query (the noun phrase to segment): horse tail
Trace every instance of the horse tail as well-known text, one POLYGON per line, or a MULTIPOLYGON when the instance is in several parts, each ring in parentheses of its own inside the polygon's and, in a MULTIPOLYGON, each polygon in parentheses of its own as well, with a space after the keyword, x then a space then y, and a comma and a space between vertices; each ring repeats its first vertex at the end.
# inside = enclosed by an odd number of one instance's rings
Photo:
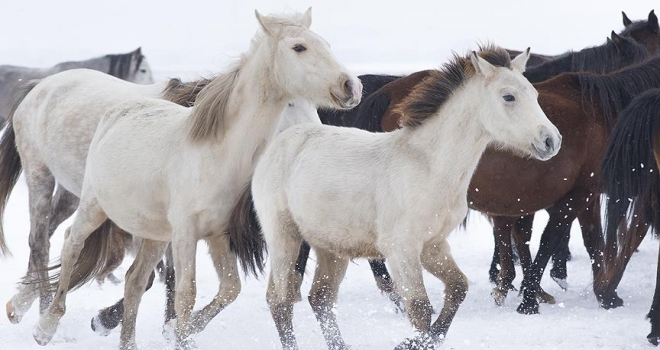
POLYGON ((12 122, 14 113, 20 104, 31 90, 38 84, 39 80, 33 80, 25 85, 17 100, 14 104, 8 117, 5 131, 0 140, 0 255, 11 255, 8 247, 6 244, 3 226, 4 213, 9 197, 22 171, 21 159, 16 147, 15 133, 12 122))
POLYGON ((659 141, 660 122, 658 122, 660 107, 660 89, 652 89, 638 96, 620 114, 608 143, 601 167, 601 181, 605 192, 609 197, 606 208, 604 259, 605 268, 600 269, 595 282, 599 288, 605 288, 611 279, 625 267, 625 257, 619 254, 620 244, 627 245, 632 241, 626 236, 633 234, 627 228, 629 212, 634 209, 644 213, 646 221, 657 227, 660 222, 660 198, 657 193, 660 188, 660 175, 654 154, 654 144, 659 141))
POLYGON ((236 254, 243 270, 246 274, 251 274, 257 277, 263 273, 267 248, 256 213, 254 206, 250 184, 248 185, 240 197, 231 214, 227 230, 231 251, 236 254))
MULTIPOLYGON (((80 287, 93 279, 107 269, 114 263, 113 244, 117 242, 115 235, 121 234, 116 225, 111 221, 107 219, 85 240, 83 247, 77 260, 74 264, 68 289, 71 291, 80 287)), ((58 272, 49 277, 50 284, 50 288, 53 292, 57 289, 60 278, 60 273, 58 272)), ((59 269, 62 264, 59 264, 49 267, 49 270, 59 269)), ((34 282, 28 279, 27 283, 34 282)), ((120 248, 124 248, 123 243, 120 248)))

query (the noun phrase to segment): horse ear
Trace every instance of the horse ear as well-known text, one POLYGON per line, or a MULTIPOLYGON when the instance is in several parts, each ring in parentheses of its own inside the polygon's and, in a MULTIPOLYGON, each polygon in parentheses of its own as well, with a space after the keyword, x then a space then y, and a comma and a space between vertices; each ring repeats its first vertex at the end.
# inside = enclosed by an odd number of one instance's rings
POLYGON ((308 29, 310 28, 312 20, 312 7, 309 7, 304 14, 304 19, 302 25, 308 29))
POLYGON ((134 51, 134 55, 138 56, 142 55, 141 51, 141 47, 139 47, 134 51))
POLYGON ((525 71, 527 62, 530 56, 530 49, 529 46, 526 50, 514 58, 511 62, 511 64, 512 68, 522 73, 525 71))
POLYGON ((613 30, 611 33, 611 38, 613 43, 618 46, 620 44, 625 40, 615 32, 613 30))
POLYGON ((651 10, 651 11, 648 16, 648 26, 651 27, 652 30, 657 33, 660 31, 660 27, 659 25, 657 16, 654 14, 654 10, 651 10))
POLYGON ((472 50, 472 55, 470 56, 472 64, 477 74, 481 74, 487 77, 494 74, 494 66, 482 58, 478 56, 476 52, 472 50))
POLYGON ((632 22, 627 16, 624 11, 622 11, 623 23, 624 27, 626 27, 633 23, 632 22))
POLYGON ((274 34, 272 28, 270 28, 267 18, 259 13, 255 8, 255 15, 261 27, 266 34, 270 35, 274 34))

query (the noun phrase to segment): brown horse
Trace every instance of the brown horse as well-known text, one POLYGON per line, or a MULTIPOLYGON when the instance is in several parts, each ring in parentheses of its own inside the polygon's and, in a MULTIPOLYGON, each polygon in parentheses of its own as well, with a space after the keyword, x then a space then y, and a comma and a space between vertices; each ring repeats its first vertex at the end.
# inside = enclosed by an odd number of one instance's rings
MULTIPOLYGON (((605 288, 610 287, 610 282, 623 272, 633 251, 639 244, 638 240, 640 232, 646 233, 649 223, 657 229, 660 224, 660 89, 652 89, 636 97, 620 115, 610 138, 603 162, 601 175, 604 188, 609 197, 607 209, 606 237, 611 244, 607 244, 605 269, 601 269, 596 284, 605 284, 605 288), (622 247, 619 252, 619 243, 622 247)), ((647 337, 648 341, 657 346, 660 342, 660 254, 659 256, 656 279, 656 288, 651 308, 647 316, 650 320, 652 328, 647 337)))

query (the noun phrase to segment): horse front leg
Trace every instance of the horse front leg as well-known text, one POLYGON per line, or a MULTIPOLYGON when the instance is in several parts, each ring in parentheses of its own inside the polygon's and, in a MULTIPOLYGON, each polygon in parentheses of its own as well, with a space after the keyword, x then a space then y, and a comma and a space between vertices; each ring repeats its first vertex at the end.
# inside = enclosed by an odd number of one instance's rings
POLYGON ((445 240, 440 243, 427 246, 422 255, 422 264, 425 269, 441 280, 445 285, 445 298, 443 307, 438 317, 431 327, 430 334, 434 339, 444 339, 451 324, 461 304, 467 295, 468 287, 468 280, 457 265, 451 254, 449 245, 445 240))
POLYGON ((647 336, 647 340, 652 344, 656 346, 660 344, 660 252, 658 255, 658 260, 656 276, 656 286, 655 290, 652 304, 649 312, 646 317, 650 320, 651 326, 651 332, 647 336))
POLYGON ((193 228, 195 226, 193 224, 182 226, 173 225, 174 231, 172 246, 172 251, 174 260, 176 284, 175 307, 177 318, 175 333, 176 341, 175 345, 177 349, 185 349, 194 347, 192 340, 187 339, 192 333, 192 311, 194 307, 196 295, 196 285, 195 278, 197 237, 193 228))
POLYGON ((161 258, 168 244, 167 242, 144 239, 133 263, 126 274, 123 308, 124 312, 119 347, 122 350, 136 350, 135 331, 136 319, 140 301, 149 281, 153 282, 154 274, 153 270, 161 258))
POLYGON ((384 259, 369 260, 370 266, 378 287, 382 293, 386 295, 395 305, 395 309, 397 313, 405 314, 406 310, 402 297, 397 293, 392 279, 386 267, 384 259))
POLYGON ((228 236, 224 234, 210 236, 206 240, 208 244, 210 254, 220 282, 218 293, 216 295, 210 303, 200 310, 193 314, 191 333, 198 333, 203 331, 210 321, 237 298, 241 290, 241 284, 236 255, 230 250, 228 236))
POLYGON ((321 327, 328 349, 333 350, 344 350, 349 348, 345 343, 343 339, 337 323, 336 315, 333 311, 337 298, 339 286, 345 275, 348 265, 349 260, 316 248, 317 266, 312 287, 309 296, 309 302, 321 327))
POLYGON ((516 221, 516 217, 500 216, 493 216, 493 232, 497 245, 497 249, 499 253, 499 259, 500 269, 497 278, 497 286, 492 290, 491 294, 495 301, 496 305, 501 306, 504 302, 508 293, 513 287, 512 283, 515 278, 515 268, 513 260, 513 253, 511 243, 511 231, 516 221))

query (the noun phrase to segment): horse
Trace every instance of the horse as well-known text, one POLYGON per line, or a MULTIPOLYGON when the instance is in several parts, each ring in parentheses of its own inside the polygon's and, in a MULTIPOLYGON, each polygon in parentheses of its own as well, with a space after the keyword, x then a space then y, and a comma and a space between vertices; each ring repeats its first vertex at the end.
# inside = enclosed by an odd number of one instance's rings
MULTIPOLYGON (((638 233, 641 229, 644 236, 650 224, 657 229, 660 225, 659 205, 660 201, 659 191, 660 187, 660 121, 660 89, 652 89, 638 96, 622 111, 610 137, 602 164, 601 176, 604 189, 609 198, 606 208, 605 238, 612 243, 607 245, 610 249, 606 251, 606 263, 600 274, 597 282, 605 285, 617 275, 623 272, 632 253, 638 245, 638 233)), ((660 342, 660 255, 659 253, 656 280, 656 287, 650 310, 647 316, 651 324, 651 332, 646 336, 649 342, 657 346, 660 342)))
POLYGON ((140 48, 125 54, 111 54, 82 61, 78 61, 64 62, 48 68, 34 68, 6 65, 0 65, 0 125, 4 125, 14 103, 19 97, 23 85, 31 80, 43 78, 67 70, 79 68, 85 68, 97 70, 111 75, 121 79, 140 84, 153 84, 153 79, 151 70, 147 61, 140 48))
MULTIPOLYGON (((513 60, 503 48, 487 46, 466 56, 456 56, 422 83, 401 105, 403 129, 387 133, 370 133, 359 129, 307 124, 293 127, 279 135, 267 150, 257 166, 252 181, 236 208, 247 208, 241 204, 253 196, 258 222, 230 224, 230 233, 266 240, 270 256, 271 268, 268 285, 267 300, 284 349, 298 349, 292 326, 293 302, 300 296, 294 269, 301 242, 305 241, 316 250, 317 268, 309 299, 329 349, 346 349, 333 310, 338 288, 351 258, 361 257, 387 257, 391 264, 398 290, 404 298, 411 323, 420 334, 401 343, 397 349, 430 348, 441 341, 467 292, 467 280, 451 256, 446 236, 462 220, 467 210, 465 195, 472 174, 485 148, 491 141, 541 160, 548 160, 556 154, 561 144, 561 136, 555 126, 549 122, 536 100, 537 93, 522 74, 529 51, 513 60), (445 303, 438 319, 431 325, 431 307, 422 282, 422 266, 446 284, 445 303), (263 235, 257 231, 260 223, 263 235)), ((244 245, 238 258, 251 264, 254 245, 244 245)))
MULTIPOLYGON (((115 105, 103 117, 90 144, 79 207, 66 236, 61 257, 61 268, 54 300, 34 328, 34 338, 40 344, 48 343, 56 331, 58 321, 64 314, 67 291, 85 281, 103 261, 103 255, 91 257, 88 253, 95 249, 86 240, 108 218, 124 230, 145 239, 134 264, 127 274, 124 303, 125 307, 120 348, 135 348, 134 325, 138 304, 150 273, 171 240, 176 276, 176 346, 187 347, 197 319, 191 314, 195 297, 194 276, 196 242, 201 238, 207 240, 221 283, 220 290, 212 302, 202 310, 200 317, 216 314, 235 299, 240 291, 240 281, 236 268, 236 257, 229 250, 229 242, 223 231, 236 198, 251 175, 253 167, 274 133, 282 113, 290 100, 301 99, 324 107, 351 108, 360 102, 362 85, 333 56, 326 41, 310 30, 311 9, 305 13, 286 16, 263 16, 255 12, 262 31, 255 36, 249 50, 227 71, 219 75, 200 92, 193 108, 186 108, 160 99, 137 98, 115 105)), ((97 237, 102 247, 105 236, 97 237)), ((30 93, 39 95, 38 87, 30 93)))

